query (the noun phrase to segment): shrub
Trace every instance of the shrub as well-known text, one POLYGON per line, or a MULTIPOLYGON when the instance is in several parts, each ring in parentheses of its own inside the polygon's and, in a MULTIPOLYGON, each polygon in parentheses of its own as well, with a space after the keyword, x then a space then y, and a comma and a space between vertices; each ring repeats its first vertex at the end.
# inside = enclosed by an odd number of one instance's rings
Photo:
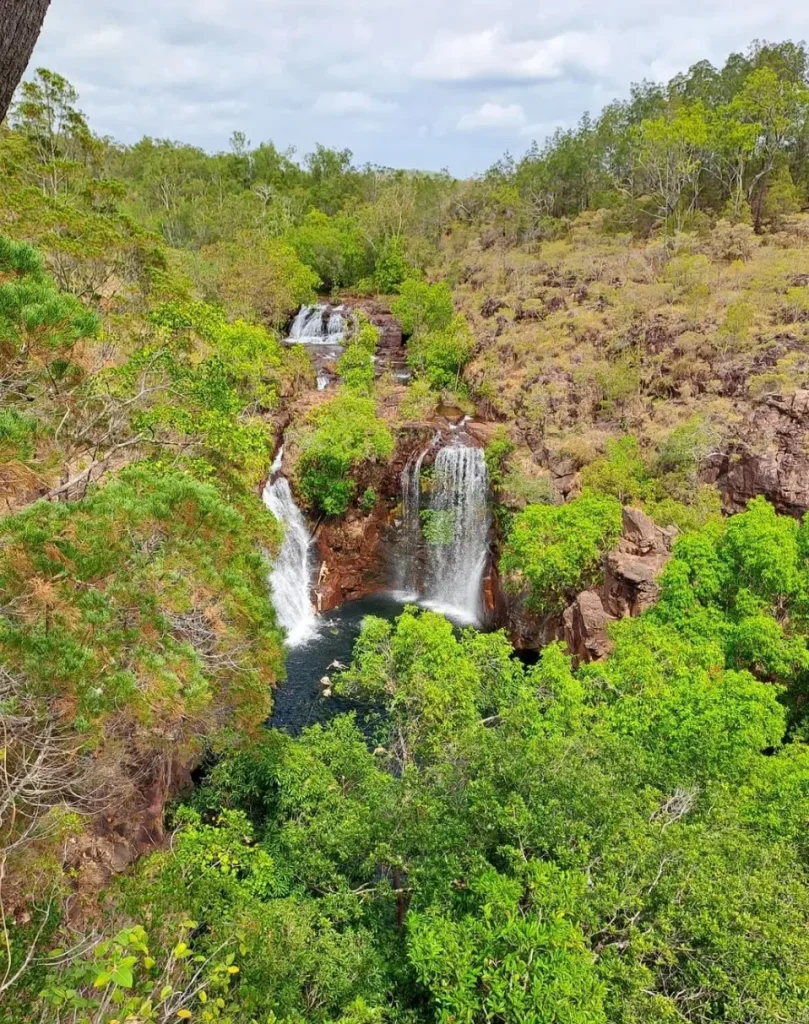
POLYGON ((421 281, 409 279, 402 283, 399 296, 393 304, 392 311, 400 321, 405 336, 413 336, 426 331, 440 331, 449 327, 453 318, 453 309, 452 294, 447 283, 431 284, 421 281))
POLYGON ((527 584, 529 605, 544 612, 559 612, 575 594, 593 584, 601 572, 601 558, 615 543, 621 532, 622 518, 621 504, 614 497, 591 495, 582 496, 564 505, 531 505, 515 517, 503 554, 502 564, 513 589, 527 584))
POLYGON ((581 470, 581 481, 583 488, 599 495, 607 495, 617 498, 622 504, 640 501, 645 494, 649 476, 637 439, 630 434, 621 438, 607 440, 604 455, 581 470))
POLYGON ((374 356, 379 340, 379 331, 361 313, 357 329, 349 338, 346 349, 338 363, 338 371, 342 378, 344 385, 350 390, 358 394, 369 396, 373 393, 375 375, 374 356))
MULTIPOLYGON (((51 701, 94 735, 124 727, 144 752, 160 747, 168 735, 178 756, 199 751, 206 739, 219 743, 240 731, 257 729, 268 713, 270 688, 282 671, 280 638, 266 587, 267 562, 253 546, 254 535, 241 515, 224 501, 216 489, 177 471, 163 472, 146 463, 129 468, 81 503, 40 503, 2 521, 0 532, 0 588, 8 600, 0 625, 0 663, 27 682, 31 692, 51 701)), ((261 509, 263 542, 276 538, 275 522, 261 509)))
POLYGON ((493 488, 500 488, 504 480, 509 458, 515 450, 515 446, 504 429, 498 429, 498 432, 487 445, 484 454, 490 482, 493 488))
POLYGON ((288 240, 302 262, 313 269, 328 290, 349 286, 370 275, 372 268, 370 248, 357 223, 349 217, 332 217, 313 209, 306 216, 301 224, 290 232, 288 240))
POLYGON ((416 378, 408 384, 405 395, 399 407, 399 414, 402 420, 421 420, 427 418, 434 412, 440 397, 432 388, 428 378, 416 378))
POLYGON ((448 327, 414 336, 408 346, 408 365, 428 379, 432 387, 437 390, 445 389, 450 390, 459 388, 462 371, 474 351, 475 339, 467 322, 463 316, 459 315, 453 318, 448 327))
POLYGON ((374 274, 374 283, 376 291, 386 295, 393 293, 411 272, 411 268, 406 258, 404 250, 404 242, 401 236, 394 236, 386 244, 376 259, 374 274))
POLYGON ((15 459, 26 463, 33 457, 39 425, 35 418, 20 413, 14 409, 0 409, 0 464, 15 459))
POLYGON ((387 425, 377 417, 374 400, 345 391, 339 394, 329 402, 315 409, 309 416, 300 441, 301 452, 296 471, 300 491, 310 506, 318 508, 329 515, 338 516, 346 511, 356 490, 356 483, 351 476, 361 466, 373 461, 388 459, 394 450, 393 437, 387 425))

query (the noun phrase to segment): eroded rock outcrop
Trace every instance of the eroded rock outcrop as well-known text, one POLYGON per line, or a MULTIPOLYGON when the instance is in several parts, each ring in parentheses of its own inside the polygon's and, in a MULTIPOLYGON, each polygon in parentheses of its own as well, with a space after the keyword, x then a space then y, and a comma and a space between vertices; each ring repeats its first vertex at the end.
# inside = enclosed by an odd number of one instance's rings
POLYGON ((701 474, 702 480, 715 485, 720 492, 725 510, 730 513, 742 511, 751 498, 762 494, 783 514, 802 516, 809 508, 809 389, 800 389, 792 394, 767 396, 754 406, 738 429, 736 442, 728 452, 718 453, 709 459, 701 474))
POLYGON ((569 650, 578 662, 600 660, 612 650, 607 628, 611 623, 628 616, 637 616, 655 603, 659 595, 658 579, 670 557, 677 528, 660 529, 642 510, 626 507, 623 511, 623 527, 621 541, 605 560, 603 586, 580 593, 564 614, 562 633, 569 650))

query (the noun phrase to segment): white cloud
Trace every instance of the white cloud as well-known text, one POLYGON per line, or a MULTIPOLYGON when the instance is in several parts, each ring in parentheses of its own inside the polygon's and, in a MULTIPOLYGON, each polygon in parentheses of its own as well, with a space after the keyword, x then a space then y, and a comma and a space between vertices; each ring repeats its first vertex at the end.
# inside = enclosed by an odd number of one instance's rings
POLYGON ((317 98, 314 104, 314 110, 318 113, 340 116, 345 115, 363 115, 387 113, 396 109, 396 104, 374 98, 365 92, 357 91, 322 92, 317 98))
POLYGON ((484 31, 448 37, 435 42, 424 60, 415 65, 414 71, 417 76, 440 81, 472 81, 478 79, 510 79, 527 81, 559 78, 568 70, 581 69, 593 74, 608 69, 610 49, 608 35, 596 32, 567 32, 544 39, 512 41, 507 38, 503 27, 499 25, 484 31))
POLYGON ((243 130, 254 143, 269 139, 306 153, 317 143, 353 149, 357 159, 395 166, 441 168, 464 174, 484 169, 497 159, 503 138, 542 137, 546 125, 574 125, 585 108, 596 114, 609 100, 627 96, 631 81, 665 79, 703 57, 719 64, 754 38, 809 38, 809 5, 789 0, 685 0, 567 0, 564 5, 537 4, 535 0, 311 0, 60 0, 51 4, 32 64, 58 70, 81 89, 81 104, 96 131, 131 143, 145 134, 184 140, 214 150, 224 148, 233 130, 243 130))
POLYGON ((490 129, 510 130, 514 129, 523 130, 527 125, 527 118, 523 107, 518 104, 503 105, 496 103, 486 102, 476 110, 463 115, 458 122, 457 128, 462 131, 472 131, 490 129))

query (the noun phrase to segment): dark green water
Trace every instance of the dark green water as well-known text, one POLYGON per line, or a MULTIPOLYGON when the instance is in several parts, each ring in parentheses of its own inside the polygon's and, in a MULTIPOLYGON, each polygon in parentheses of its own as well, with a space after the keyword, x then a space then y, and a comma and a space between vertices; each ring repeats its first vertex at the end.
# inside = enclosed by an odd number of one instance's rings
POLYGON ((367 706, 335 696, 324 698, 320 681, 323 676, 332 674, 328 667, 336 660, 347 666, 350 662, 354 644, 364 618, 371 615, 391 620, 400 614, 404 605, 394 594, 384 593, 349 603, 323 616, 317 636, 300 646, 291 648, 287 655, 287 680, 278 687, 274 699, 274 711, 270 723, 272 727, 284 729, 295 736, 311 724, 327 721, 338 714, 355 710, 361 718, 368 710, 367 706))

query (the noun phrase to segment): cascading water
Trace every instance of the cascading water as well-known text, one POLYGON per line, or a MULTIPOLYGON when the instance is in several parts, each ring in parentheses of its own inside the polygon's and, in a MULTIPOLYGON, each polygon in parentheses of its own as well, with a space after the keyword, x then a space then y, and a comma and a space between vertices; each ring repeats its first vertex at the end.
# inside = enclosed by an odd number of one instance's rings
POLYGON ((424 460, 441 437, 438 433, 429 446, 408 461, 401 475, 402 509, 402 532, 401 541, 397 548, 396 571, 396 588, 403 598, 416 599, 419 591, 419 555, 422 535, 421 528, 421 473, 424 460))
POLYGON ((309 354, 317 375, 317 390, 322 391, 330 387, 336 379, 335 367, 343 353, 347 335, 355 323, 350 310, 343 306, 334 307, 320 303, 319 305, 302 307, 291 325, 287 343, 303 346, 309 354))
POLYGON ((292 324, 288 341, 309 345, 340 345, 344 342, 347 326, 346 311, 343 306, 335 307, 320 305, 302 307, 292 324))
POLYGON ((294 501, 288 481, 281 474, 283 451, 282 447, 272 467, 269 480, 263 495, 264 503, 281 524, 284 534, 283 541, 270 576, 273 602, 279 622, 286 633, 288 647, 299 647, 317 633, 317 618, 311 601, 312 563, 311 554, 312 540, 307 523, 294 501))
POLYGON ((488 475, 483 453, 480 449, 454 444, 440 450, 436 458, 430 508, 432 517, 425 604, 454 618, 478 624, 482 618, 482 583, 487 561, 490 518, 488 499, 488 475))

